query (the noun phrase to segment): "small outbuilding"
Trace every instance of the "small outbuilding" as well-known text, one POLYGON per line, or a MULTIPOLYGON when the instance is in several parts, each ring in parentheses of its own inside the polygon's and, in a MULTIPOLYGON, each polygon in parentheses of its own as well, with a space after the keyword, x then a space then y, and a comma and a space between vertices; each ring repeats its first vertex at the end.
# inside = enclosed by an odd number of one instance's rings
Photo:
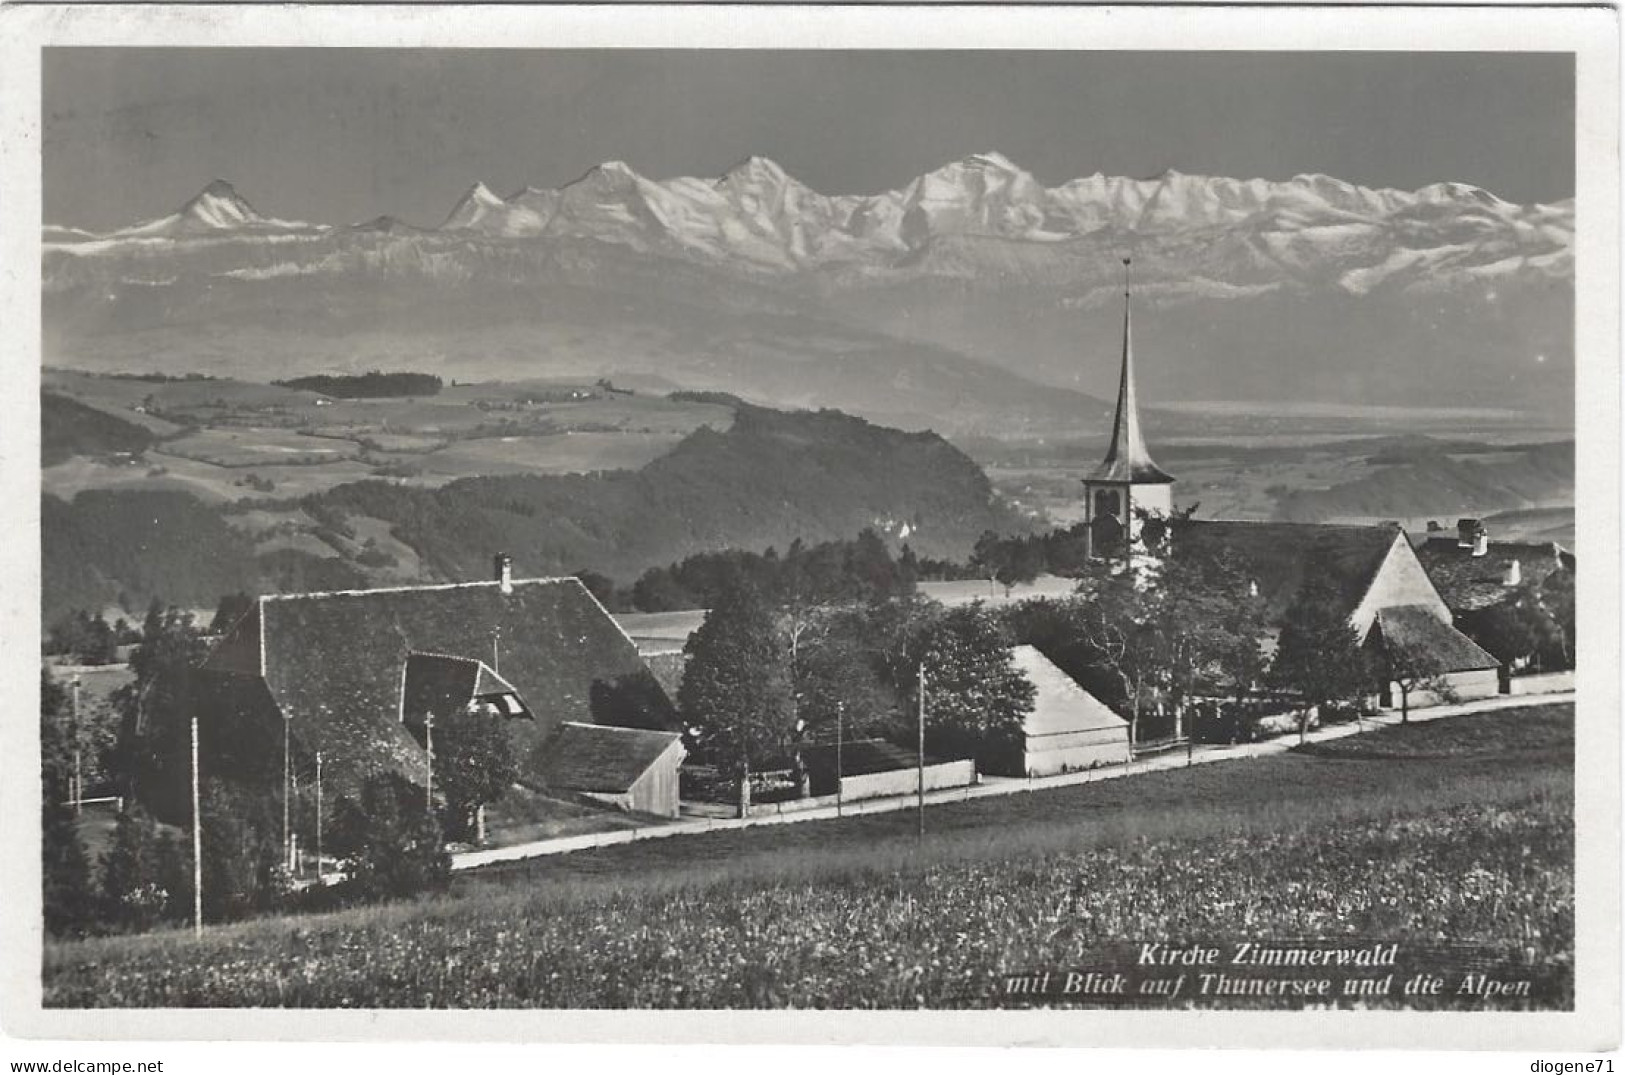
POLYGON ((679 769, 686 752, 677 733, 569 722, 540 750, 536 780, 549 791, 573 793, 623 810, 669 818, 679 816, 679 769))
POLYGON ((1100 701, 1034 647, 1023 645, 1012 648, 1013 662, 1036 688, 1032 708, 1023 721, 1020 746, 1008 759, 1009 775, 1044 776, 1129 762, 1130 758, 1130 724, 1100 701))
POLYGON ((1412 692, 1407 705, 1414 707, 1495 696, 1500 691, 1500 662, 1426 606, 1402 606, 1378 610, 1368 644, 1386 669, 1380 702, 1385 708, 1405 704, 1399 681, 1407 670, 1419 681, 1436 680, 1446 687, 1445 693, 1426 689, 1412 692))

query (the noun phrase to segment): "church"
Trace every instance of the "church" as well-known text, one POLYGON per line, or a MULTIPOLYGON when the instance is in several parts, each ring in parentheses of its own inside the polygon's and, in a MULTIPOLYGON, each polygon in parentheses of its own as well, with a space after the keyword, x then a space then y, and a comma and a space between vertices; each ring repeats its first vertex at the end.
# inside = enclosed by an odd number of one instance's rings
MULTIPOLYGON (((1485 697, 1499 692, 1499 661, 1455 628, 1452 612, 1424 568, 1404 530, 1396 524, 1346 525, 1192 519, 1179 524, 1176 541, 1234 564, 1248 578, 1250 590, 1262 599, 1273 637, 1306 584, 1317 577, 1330 580, 1338 605, 1363 644, 1386 660, 1392 679, 1399 668, 1422 669, 1443 680, 1458 699, 1485 697)), ((1148 519, 1172 517, 1175 477, 1157 465, 1148 448, 1140 420, 1135 386, 1131 299, 1125 258, 1124 316, 1118 393, 1111 440, 1102 463, 1084 478, 1086 530, 1091 558, 1121 558, 1137 573, 1154 562, 1157 551, 1142 533, 1148 519)), ((1398 705, 1399 686, 1390 681, 1382 686, 1380 705, 1398 705)))

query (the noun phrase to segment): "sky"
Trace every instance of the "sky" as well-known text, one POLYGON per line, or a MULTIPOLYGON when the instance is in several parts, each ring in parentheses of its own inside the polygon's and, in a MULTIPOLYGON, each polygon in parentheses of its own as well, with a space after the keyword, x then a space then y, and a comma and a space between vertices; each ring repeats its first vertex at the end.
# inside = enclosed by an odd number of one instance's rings
POLYGON ((1574 65, 1565 54, 1370 53, 860 52, 856 51, 217 49, 47 48, 43 76, 44 220, 95 231, 171 213, 212 179, 228 179, 262 214, 339 225, 388 213, 420 225, 438 225, 475 180, 505 195, 524 186, 563 186, 603 160, 622 159, 645 176, 718 175, 749 155, 767 156, 824 194, 876 193, 973 152, 1000 151, 1050 186, 1089 173, 1148 177, 1171 167, 1186 173, 1279 179, 1319 172, 1368 186, 1413 189, 1439 180, 1475 184, 1513 202, 1554 201, 1574 194, 1574 65))

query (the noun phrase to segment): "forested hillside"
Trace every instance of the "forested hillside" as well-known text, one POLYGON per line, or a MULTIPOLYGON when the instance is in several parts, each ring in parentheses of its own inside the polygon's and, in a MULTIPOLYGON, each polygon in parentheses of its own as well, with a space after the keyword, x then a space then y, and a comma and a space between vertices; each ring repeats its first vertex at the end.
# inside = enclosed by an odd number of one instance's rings
POLYGON ((727 433, 700 428, 668 455, 641 469, 591 476, 520 476, 468 479, 432 491, 370 481, 341 487, 315 499, 319 507, 383 519, 441 578, 481 577, 494 549, 508 550, 525 573, 572 572, 586 567, 626 581, 650 566, 676 561, 693 552, 733 547, 756 549, 851 536, 866 527, 911 544, 923 554, 963 556, 982 530, 1016 527, 977 465, 934 433, 901 433, 832 411, 789 413, 742 405, 727 433))
POLYGON ((329 556, 268 546, 257 551, 249 538, 228 524, 227 511, 177 491, 85 492, 70 500, 43 498, 45 623, 77 608, 98 609, 115 602, 137 610, 154 596, 173 603, 210 608, 223 594, 349 587, 402 579, 369 560, 349 522, 375 518, 416 553, 421 566, 412 579, 425 582, 485 578, 493 552, 508 551, 522 575, 567 574, 591 569, 627 585, 649 567, 674 563, 695 552, 732 548, 753 549, 850 537, 869 527, 899 547, 905 541, 922 555, 963 559, 983 530, 1019 531, 1023 524, 995 499, 986 476, 970 459, 933 433, 902 433, 832 411, 788 413, 741 405, 728 432, 700 428, 669 454, 639 470, 583 475, 472 478, 431 489, 380 481, 354 483, 296 502, 319 526, 329 556))
POLYGON ((120 452, 142 453, 156 441, 149 430, 64 396, 48 392, 41 392, 41 465, 49 466, 76 455, 96 456, 120 452))
POLYGON ((221 595, 255 587, 258 577, 252 544, 226 524, 219 511, 182 492, 167 490, 137 491, 94 490, 81 493, 70 502, 46 494, 41 501, 43 615, 48 625, 75 608, 98 610, 116 602, 131 612, 141 608, 153 596, 184 606, 212 606, 221 595))

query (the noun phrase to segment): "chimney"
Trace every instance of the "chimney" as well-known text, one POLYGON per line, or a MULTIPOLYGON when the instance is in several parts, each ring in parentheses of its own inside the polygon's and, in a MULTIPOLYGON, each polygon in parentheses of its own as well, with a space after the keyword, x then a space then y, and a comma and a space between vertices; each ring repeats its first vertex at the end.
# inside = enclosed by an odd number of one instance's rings
POLYGON ((1483 557, 1487 555, 1488 549, 1488 540, 1487 533, 1480 529, 1474 538, 1472 552, 1472 557, 1483 557))
POLYGON ((494 573, 495 579, 500 585, 501 594, 512 594, 512 557, 505 553, 497 553, 494 558, 494 573))
MULTIPOLYGON (((1476 518, 1460 518, 1457 525, 1458 533, 1458 547, 1463 549, 1474 548, 1479 540, 1485 533, 1485 529, 1481 520, 1476 518)), ((1483 555, 1476 551, 1474 555, 1483 555)))
POLYGON ((1515 559, 1507 563, 1503 583, 1504 587, 1513 588, 1521 585, 1521 562, 1515 559))

